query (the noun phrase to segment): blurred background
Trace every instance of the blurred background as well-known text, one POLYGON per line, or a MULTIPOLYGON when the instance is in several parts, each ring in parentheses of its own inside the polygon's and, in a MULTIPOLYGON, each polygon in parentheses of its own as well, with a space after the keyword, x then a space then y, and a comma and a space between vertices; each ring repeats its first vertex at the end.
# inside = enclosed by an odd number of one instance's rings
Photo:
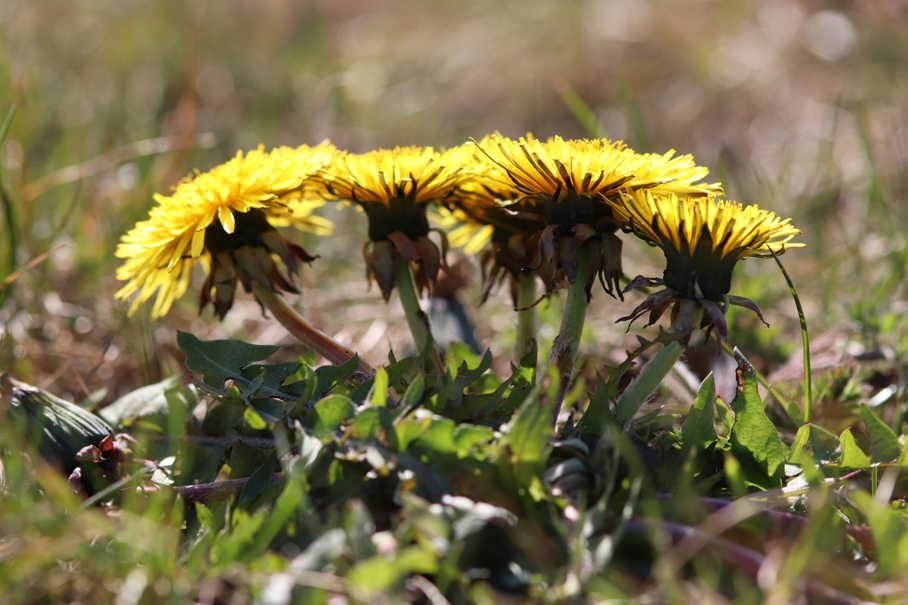
MULTIPOLYGON (((904 280, 908 218, 908 1, 699 0, 243 0, 3 0, 0 4, 0 116, 19 103, 0 153, 0 177, 9 202, 0 213, 0 278, 53 250, 0 293, 0 370, 76 401, 109 402, 132 389, 183 370, 175 332, 182 329, 204 339, 233 336, 261 343, 282 343, 291 359, 301 353, 280 325, 266 319, 248 295, 241 298, 222 324, 207 311, 199 318, 195 296, 188 293, 165 318, 152 323, 146 307, 129 319, 116 293, 114 249, 120 236, 148 214, 154 192, 164 192, 195 168, 205 170, 255 146, 314 144, 326 138, 354 153, 398 145, 452 146, 487 134, 621 138, 637 151, 690 153, 724 184, 729 198, 791 216, 809 247, 782 257, 802 297, 816 345, 815 367, 906 349, 904 280)), ((330 206, 323 210, 340 228, 330 239, 294 235, 321 256, 301 277, 303 314, 375 363, 385 362, 390 344, 399 355, 409 338, 397 304, 383 304, 377 287, 367 291, 360 248, 365 236, 364 216, 330 206)), ((756 300, 773 327, 766 329, 750 313, 732 311, 732 339, 767 372, 797 378, 798 322, 788 288, 773 261, 749 260, 739 267, 733 292, 756 300)), ((583 347, 589 369, 622 361, 635 333, 613 323, 643 299, 639 293, 617 302, 595 291, 583 347)), ((457 292, 477 325, 478 340, 506 367, 511 358, 514 320, 507 293, 502 291, 477 312, 479 269, 471 267, 472 284, 457 292)), ((662 273, 657 253, 625 238, 625 270, 628 275, 662 273)), ((543 340, 556 334, 561 302, 556 299, 540 304, 543 340)))

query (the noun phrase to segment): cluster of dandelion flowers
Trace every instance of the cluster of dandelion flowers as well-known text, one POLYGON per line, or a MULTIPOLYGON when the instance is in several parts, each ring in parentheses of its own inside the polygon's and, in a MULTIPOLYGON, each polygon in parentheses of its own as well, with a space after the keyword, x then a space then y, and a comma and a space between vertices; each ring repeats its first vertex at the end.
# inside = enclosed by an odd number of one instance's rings
POLYGON ((680 333, 688 334, 696 327, 693 323, 697 305, 706 311, 706 326, 715 327, 721 338, 728 336, 724 313, 730 303, 754 310, 762 321, 762 314, 755 303, 746 298, 730 295, 733 268, 740 260, 750 257, 769 257, 782 254, 789 248, 805 246, 791 241, 800 232, 790 221, 754 205, 744 206, 736 202, 718 199, 714 196, 696 197, 662 194, 644 190, 621 194, 620 201, 612 202, 614 216, 621 226, 647 242, 662 249, 666 260, 666 267, 661 279, 637 277, 629 288, 645 285, 666 287, 650 296, 628 316, 621 320, 632 320, 649 311, 649 323, 655 322, 671 304, 678 303, 680 333))
MULTIPOLYGON (((532 235, 545 228, 545 220, 537 211, 537 205, 530 199, 521 197, 513 188, 506 185, 504 176, 494 165, 480 165, 478 174, 472 180, 467 182, 433 214, 433 219, 443 228, 448 229, 448 241, 453 248, 463 248, 468 255, 478 256, 483 276, 483 291, 480 300, 485 301, 493 288, 509 278, 512 296, 515 306, 519 306, 517 299, 517 284, 522 279, 536 279, 526 265, 527 242, 532 235)), ((542 278, 549 285, 553 281, 542 278)))
POLYGON ((377 281, 386 302, 398 281, 400 258, 406 259, 413 270, 418 291, 432 287, 437 278, 443 256, 437 245, 429 237, 430 229, 427 217, 427 207, 430 202, 439 202, 452 195, 455 189, 470 178, 469 163, 464 161, 468 153, 461 147, 438 153, 430 147, 411 146, 386 150, 382 149, 362 154, 338 153, 331 164, 313 174, 314 191, 328 199, 356 205, 367 214, 369 239, 363 247, 367 268, 367 279, 377 281))
POLYGON ((309 262, 314 258, 278 233, 275 227, 291 225, 316 234, 329 234, 334 228, 330 222, 311 213, 325 201, 304 196, 302 186, 307 175, 329 162, 336 148, 325 142, 316 146, 284 147, 267 152, 261 147, 244 155, 241 151, 231 160, 205 173, 199 173, 180 182, 170 196, 154 195, 157 204, 150 212, 148 219, 140 222, 123 237, 115 254, 126 261, 117 269, 117 278, 128 282, 116 295, 122 300, 136 293, 129 313, 154 295, 153 318, 163 316, 188 287, 194 265, 200 262, 208 272, 200 297, 202 308, 210 302, 219 317, 223 317, 231 307, 238 281, 248 293, 255 282, 273 291, 297 292, 290 278, 298 271, 300 261, 309 262), (278 266, 279 260, 290 274, 285 278, 278 266))
POLYGON ((514 191, 513 197, 523 202, 523 212, 539 215, 543 227, 528 239, 524 266, 541 271, 552 288, 563 274, 572 285, 578 277, 578 256, 582 247, 589 251, 591 259, 583 279, 588 297, 596 275, 608 293, 616 291, 620 268, 621 242, 614 234, 617 229, 607 199, 620 197, 620 192, 644 189, 692 195, 706 195, 722 191, 718 185, 694 184, 708 174, 708 170, 695 164, 691 156, 673 157, 674 150, 663 154, 638 154, 621 143, 604 140, 565 140, 557 136, 544 142, 525 138, 514 141, 496 134, 475 145, 506 177, 504 184, 514 191))

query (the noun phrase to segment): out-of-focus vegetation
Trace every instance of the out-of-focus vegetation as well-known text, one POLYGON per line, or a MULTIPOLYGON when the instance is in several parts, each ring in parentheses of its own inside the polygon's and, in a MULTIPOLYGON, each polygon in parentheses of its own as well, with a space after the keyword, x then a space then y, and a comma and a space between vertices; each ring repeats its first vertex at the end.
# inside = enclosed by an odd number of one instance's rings
MULTIPOLYGON (((176 333, 285 345, 277 356, 296 360, 303 351, 250 297, 241 297, 221 324, 187 295, 166 317, 152 324, 144 308, 131 318, 115 299, 115 243, 151 208, 153 192, 165 192, 190 171, 220 164, 240 149, 330 141, 353 152, 409 144, 449 146, 499 130, 504 135, 622 138, 638 151, 693 153, 732 198, 792 217, 808 247, 782 257, 799 290, 813 338, 816 423, 832 433, 840 449, 856 455, 842 432, 851 428, 864 450, 901 435, 905 411, 906 297, 908 154, 908 4, 901 2, 602 0, 419 1, 393 0, 231 1, 223 2, 6 0, 0 4, 0 116, 16 107, 0 151, 0 281, 10 281, 0 292, 0 371, 91 409, 100 409, 135 389, 186 372, 176 333), (861 405, 868 404, 893 432, 887 433, 868 419, 861 405)), ((266 577, 286 565, 262 538, 243 560, 238 533, 219 533, 225 519, 153 496, 116 516, 81 506, 49 468, 17 460, 6 474, 36 479, 20 491, 9 483, 0 503, 0 559, 14 562, 15 599, 96 600, 212 599, 221 591, 254 586, 265 603, 266 577), (198 543, 180 548, 182 515, 190 532, 204 526, 198 543), (247 567, 214 566, 203 583, 205 565, 218 557, 247 567)), ((363 281, 364 216, 329 206, 323 212, 340 227, 332 238, 306 238, 306 248, 322 256, 302 274, 301 312, 316 324, 378 365, 387 362, 389 346, 402 358, 408 338, 402 312, 363 281)), ((407 493, 397 497, 386 495, 414 525, 392 527, 391 518, 373 520, 358 499, 326 524, 348 541, 344 583, 325 571, 343 551, 326 537, 292 581, 368 601, 396 583, 374 552, 413 558, 407 572, 422 573, 419 550, 471 513, 488 525, 508 507, 476 513, 449 503, 442 514, 407 493), (379 539, 352 530, 381 524, 379 539)), ((741 264, 733 291, 758 302, 773 327, 766 329, 749 313, 730 311, 730 338, 788 399, 802 398, 799 324, 786 285, 772 262, 741 264)), ((614 325, 639 299, 619 303, 597 292, 591 304, 581 352, 589 391, 599 368, 619 365, 640 331, 614 325)), ((508 294, 501 291, 477 311, 479 271, 464 257, 472 282, 457 293, 471 314, 481 346, 495 351, 494 372, 508 377, 515 326, 508 294)), ((893 581, 905 567, 902 515, 861 493, 841 506, 892 538, 893 552, 875 559, 882 583, 864 597, 886 598, 907 588, 893 581)), ((729 404, 734 396, 734 360, 710 347, 688 355, 684 369, 667 382, 658 401, 683 414, 696 394, 697 380, 714 370, 718 394, 729 404)), ((812 516, 800 542, 768 550, 762 590, 773 561, 787 561, 779 577, 797 577, 819 551, 833 490, 811 503, 812 516)), ((716 598, 738 580, 711 575, 706 557, 691 565, 701 581, 687 582, 667 563, 655 571, 666 601, 716 598)), ((623 260, 629 276, 660 273, 659 254, 637 248, 623 260)), ((561 307, 557 297, 541 304, 540 347, 555 336, 561 307)), ((638 594, 652 587, 613 579, 583 590, 604 595, 638 594)), ((774 399, 767 409, 789 447, 798 429, 774 399)), ((569 576, 531 596, 555 601, 577 598, 569 576)), ((475 603, 504 598, 476 578, 475 603)), ((897 500, 903 496, 892 473, 880 490, 897 500)), ((407 598, 435 597, 427 586, 408 585, 407 598)), ((285 559, 297 556, 307 540, 289 540, 285 559)), ((290 484, 281 493, 302 499, 302 485, 290 484)), ((249 519, 238 514, 234 524, 254 535, 249 519)), ((547 553, 514 572, 540 567, 547 553)), ((863 478, 875 491, 882 472, 863 478)), ((744 489, 732 471, 729 490, 744 489)), ((252 495, 241 506, 254 511, 252 495)))

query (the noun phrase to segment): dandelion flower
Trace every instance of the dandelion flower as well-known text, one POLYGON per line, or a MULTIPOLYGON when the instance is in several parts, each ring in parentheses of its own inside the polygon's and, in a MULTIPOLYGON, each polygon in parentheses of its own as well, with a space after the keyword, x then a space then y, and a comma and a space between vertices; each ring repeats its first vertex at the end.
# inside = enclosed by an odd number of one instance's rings
POLYGON ((694 328, 692 310, 699 305, 707 312, 707 325, 715 327, 722 338, 728 336, 724 313, 730 303, 754 310, 762 320, 762 315, 756 304, 746 298, 730 295, 733 269, 739 261, 749 257, 769 257, 782 254, 788 249, 805 245, 790 241, 802 231, 792 226, 790 219, 784 219, 755 205, 745 206, 733 201, 719 200, 713 196, 693 197, 642 190, 622 194, 619 201, 611 201, 614 217, 623 228, 662 250, 666 259, 666 268, 661 279, 637 277, 628 288, 664 285, 665 289, 653 294, 630 315, 622 320, 633 320, 645 313, 650 312, 650 323, 656 321, 672 303, 687 301, 677 308, 685 312, 681 317, 681 333, 688 333, 694 328))
POLYGON ((115 255, 126 260, 117 270, 117 278, 128 282, 115 295, 122 300, 136 293, 129 313, 154 296, 153 318, 161 317, 188 288, 193 267, 199 262, 209 271, 200 296, 202 308, 210 302, 220 318, 231 308, 238 280, 249 292, 254 281, 273 291, 297 292, 290 279, 283 276, 276 261, 281 261, 291 276, 298 272, 299 261, 310 262, 314 258, 299 246, 284 239, 274 228, 289 225, 318 234, 329 234, 334 226, 328 221, 311 214, 324 201, 307 197, 302 188, 304 179, 313 171, 325 165, 334 153, 334 147, 326 142, 314 147, 279 148, 267 153, 262 146, 244 155, 240 151, 233 159, 205 173, 199 173, 180 182, 169 196, 155 195, 156 206, 150 211, 148 219, 140 222, 121 239, 115 255))
MULTIPOLYGON (((522 278, 535 279, 532 271, 526 268, 526 243, 533 234, 545 228, 545 220, 532 200, 525 199, 512 187, 507 185, 506 177, 499 168, 476 155, 476 172, 473 179, 465 183, 431 215, 435 222, 447 230, 449 244, 455 248, 463 248, 467 255, 478 256, 483 275, 482 302, 487 299, 493 287, 508 279, 515 306, 527 306, 518 304, 518 283, 522 278)), ((543 276, 544 283, 552 283, 543 276)))
POLYGON ((318 193, 325 198, 356 205, 367 214, 369 239, 364 248, 368 279, 377 281, 387 302, 397 282, 399 255, 410 262, 415 274, 418 289, 431 288, 436 280, 443 259, 437 245, 428 237, 430 231, 426 211, 429 203, 444 200, 470 176, 462 147, 439 153, 430 147, 412 146, 387 150, 378 150, 362 154, 339 153, 330 165, 316 172, 312 179, 318 193))
POLYGON ((695 165, 691 155, 674 157, 674 150, 663 154, 638 154, 621 143, 604 140, 565 140, 557 136, 544 142, 529 137, 514 141, 496 134, 478 143, 477 148, 507 177, 502 184, 511 188, 526 210, 541 217, 545 226, 528 239, 525 266, 544 271, 550 281, 558 281, 561 271, 572 285, 577 278, 577 259, 580 248, 585 245, 590 251, 592 259, 587 274, 583 276, 588 297, 596 274, 607 292, 617 289, 620 266, 621 242, 613 235, 617 229, 607 199, 620 197, 620 192, 644 189, 704 196, 722 190, 716 185, 694 184, 708 173, 707 169, 695 165))

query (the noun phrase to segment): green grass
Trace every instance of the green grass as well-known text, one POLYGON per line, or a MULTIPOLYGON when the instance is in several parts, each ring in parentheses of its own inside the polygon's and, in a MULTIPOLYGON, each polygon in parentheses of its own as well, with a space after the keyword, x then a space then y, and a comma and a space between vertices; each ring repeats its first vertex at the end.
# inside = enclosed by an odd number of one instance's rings
MULTIPOLYGON (((811 16, 776 3, 742 2, 642 5, 598 3, 505 2, 492 6, 443 0, 430 3, 396 0, 373 10, 353 4, 232 3, 226 8, 163 1, 133 4, 36 2, 0 4, 0 115, 11 115, 0 150, 0 283, 19 270, 0 294, 0 372, 98 412, 138 389, 178 374, 177 385, 140 396, 151 408, 119 416, 135 456, 158 464, 124 463, 119 472, 131 482, 89 507, 7 422, 0 426, 4 454, 0 508, 0 583, 6 603, 211 601, 324 602, 470 602, 780 602, 833 589, 864 600, 898 603, 908 594, 904 481, 907 341, 904 279, 908 232, 904 89, 908 34, 882 7, 854 5, 845 12, 856 32, 855 47, 842 61, 827 62, 807 50, 811 16), (131 318, 115 299, 116 243, 180 177, 221 163, 241 149, 331 141, 352 151, 411 144, 446 146, 488 134, 581 137, 595 129, 641 150, 692 153, 733 198, 791 216, 808 245, 781 258, 799 294, 811 340, 812 394, 805 393, 799 314, 776 264, 749 260, 738 267, 732 292, 758 302, 771 329, 741 309, 729 313, 729 339, 784 398, 761 405, 760 393, 735 401, 734 362, 711 344, 683 357, 692 377, 671 373, 628 428, 551 441, 545 389, 529 390, 529 367, 511 368, 516 323, 504 290, 477 309, 479 270, 459 293, 493 357, 487 372, 442 378, 393 364, 387 370, 403 407, 390 409, 365 386, 343 383, 343 372, 300 366, 295 376, 310 405, 264 403, 238 385, 194 412, 204 385, 190 386, 178 330, 205 340, 231 338, 280 347, 266 363, 297 363, 304 352, 245 296, 220 324, 187 296, 163 319, 151 323, 144 308, 131 318), (169 485, 251 477, 234 500, 184 506, 169 485), (690 393, 711 370, 723 401, 690 393), (170 136, 170 150, 144 154, 135 143, 170 136), (812 426, 795 422, 810 399, 812 426), (300 425, 272 421, 285 412, 300 425)), ((298 237, 321 258, 303 272, 300 306, 305 316, 380 367, 409 342, 404 314, 363 280, 364 216, 330 207, 339 234, 328 238, 298 237)), ((621 303, 595 291, 580 344, 581 373, 567 403, 608 409, 636 371, 614 371, 650 330, 613 324, 643 299, 633 292, 621 303)), ((545 360, 561 318, 564 293, 540 304, 539 359, 545 360)), ((661 257, 625 238, 625 273, 658 275, 661 257)), ((446 368, 477 367, 481 359, 456 349, 446 368)))

